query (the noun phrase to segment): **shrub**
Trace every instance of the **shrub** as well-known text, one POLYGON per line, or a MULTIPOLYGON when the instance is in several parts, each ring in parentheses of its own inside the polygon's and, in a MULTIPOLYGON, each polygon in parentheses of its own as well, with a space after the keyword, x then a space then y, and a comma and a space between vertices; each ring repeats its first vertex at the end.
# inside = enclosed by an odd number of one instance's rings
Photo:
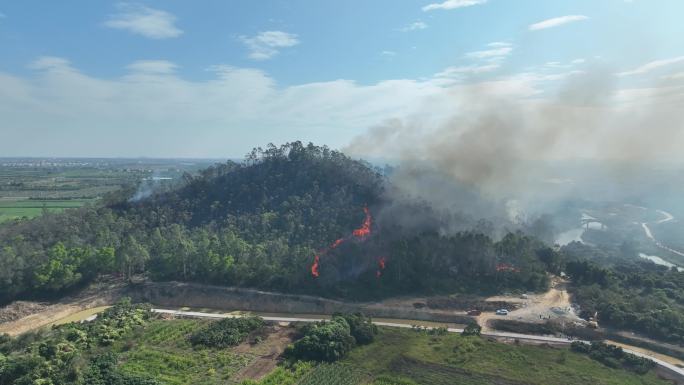
POLYGON ((590 344, 586 344, 576 341, 571 344, 571 349, 576 352, 586 354, 591 358, 611 368, 618 368, 623 367, 639 374, 644 374, 655 367, 655 363, 651 360, 634 355, 629 353, 625 353, 620 347, 606 344, 602 342, 594 342, 590 344))
POLYGON ((476 323, 471 323, 466 326, 461 334, 463 335, 461 336, 480 336, 482 328, 476 323))
POLYGON ((354 338, 357 344, 364 345, 373 342, 374 338, 378 331, 377 326, 372 323, 372 319, 363 315, 362 313, 347 314, 335 313, 332 318, 339 317, 343 318, 348 324, 350 328, 350 333, 354 338))
POLYGON ((350 331, 350 326, 344 318, 340 317, 335 317, 329 322, 318 322, 309 324, 302 328, 304 336, 286 349, 287 356, 303 360, 332 362, 342 358, 352 349, 355 344, 355 340, 350 331))
POLYGON ((208 347, 223 348, 237 345, 246 339, 249 333, 264 326, 263 318, 256 317, 232 318, 228 318, 218 321, 212 323, 193 334, 189 337, 190 341, 193 345, 199 345, 208 347))

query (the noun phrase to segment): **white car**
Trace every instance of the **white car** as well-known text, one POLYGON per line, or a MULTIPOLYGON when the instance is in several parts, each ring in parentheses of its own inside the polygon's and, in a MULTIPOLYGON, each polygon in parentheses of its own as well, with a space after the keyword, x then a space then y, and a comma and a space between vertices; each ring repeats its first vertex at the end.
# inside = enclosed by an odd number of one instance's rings
POLYGON ((496 311, 496 315, 504 315, 504 316, 508 315, 509 311, 506 309, 499 309, 496 311))

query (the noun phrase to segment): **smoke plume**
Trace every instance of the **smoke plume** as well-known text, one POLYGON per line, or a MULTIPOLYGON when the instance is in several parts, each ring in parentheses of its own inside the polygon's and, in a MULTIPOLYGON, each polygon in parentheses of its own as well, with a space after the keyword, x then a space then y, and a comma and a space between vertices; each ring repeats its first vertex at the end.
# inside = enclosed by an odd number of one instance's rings
MULTIPOLYGON (((511 223, 525 219, 525 210, 544 211, 544 207, 581 191, 590 194, 582 184, 587 180, 596 179, 622 187, 626 182, 640 176, 634 166, 682 159, 680 148, 684 138, 684 116, 679 112, 684 103, 684 87, 659 86, 637 89, 619 88, 619 78, 611 70, 598 68, 588 72, 569 74, 564 84, 550 98, 539 92, 530 97, 516 98, 488 92, 485 87, 467 86, 455 88, 450 96, 454 112, 439 124, 428 123, 423 117, 430 115, 428 110, 411 118, 390 120, 369 129, 367 133, 353 139, 344 151, 354 156, 387 159, 398 164, 390 179, 395 189, 391 194, 423 199, 439 210, 454 208, 475 218, 504 217, 511 223), (601 170, 594 168, 595 162, 601 161, 601 170)), ((616 187, 611 193, 620 193, 621 189, 616 187)))

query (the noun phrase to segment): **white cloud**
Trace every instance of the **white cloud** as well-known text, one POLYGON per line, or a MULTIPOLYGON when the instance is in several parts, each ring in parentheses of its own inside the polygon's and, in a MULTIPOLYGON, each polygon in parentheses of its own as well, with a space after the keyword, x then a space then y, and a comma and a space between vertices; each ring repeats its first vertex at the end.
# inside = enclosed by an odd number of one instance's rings
POLYGON ((381 55, 386 56, 395 56, 398 54, 394 51, 386 50, 382 51, 381 50, 381 55))
POLYGON ((449 67, 438 73, 434 75, 437 78, 459 78, 465 75, 481 74, 494 71, 500 68, 500 64, 492 63, 494 64, 459 66, 455 66, 449 67))
POLYGON ((684 62, 684 56, 680 56, 674 58, 659 60, 650 62, 643 65, 632 70, 621 72, 616 75, 620 76, 627 76, 645 74, 655 70, 675 64, 679 63, 684 62))
POLYGON ((242 36, 240 39, 248 48, 250 50, 249 57, 255 60, 266 60, 271 58, 278 54, 280 48, 285 48, 294 46, 300 43, 296 34, 292 34, 280 31, 265 31, 251 37, 242 36))
POLYGON ((426 5, 422 9, 423 11, 440 10, 448 10, 477 5, 486 3, 489 0, 447 0, 441 3, 434 3, 426 5))
POLYGON ((589 17, 582 15, 568 15, 549 19, 533 24, 528 27, 529 30, 534 31, 555 27, 574 22, 581 21, 589 19, 589 17))
POLYGON ((60 57, 50 56, 41 56, 29 64, 29 68, 37 70, 45 70, 66 69, 70 69, 70 62, 66 59, 60 57))
POLYGON ((507 56, 511 54, 514 48, 510 46, 499 46, 498 48, 494 48, 486 50, 476 51, 467 53, 466 57, 474 59, 486 59, 499 58, 507 56))
POLYGON ((677 80, 684 79, 684 72, 678 72, 680 73, 676 73, 668 75, 662 76, 661 79, 668 80, 677 80))
POLYGON ((130 64, 126 68, 132 71, 137 73, 160 74, 170 74, 174 73, 178 66, 171 62, 163 60, 141 60, 130 64))
POLYGON ((400 29, 401 31, 406 32, 412 31, 425 29, 429 27, 428 26, 427 24, 421 21, 416 21, 400 29))
POLYGON ((489 47, 508 47, 512 46, 512 44, 507 42, 493 42, 486 45, 489 47))
POLYGON ((336 80, 279 87, 272 78, 260 70, 221 65, 206 68, 215 75, 199 81, 185 79, 176 71, 176 64, 165 61, 137 61, 127 66, 128 73, 118 78, 103 78, 82 73, 64 58, 42 57, 31 64, 36 73, 31 76, 17 76, 0 72, 0 130, 3 134, 0 153, 14 155, 29 154, 120 156, 238 156, 253 146, 299 139, 340 146, 368 127, 390 118, 424 114, 429 120, 448 117, 454 109, 452 94, 472 89, 488 93, 523 96, 536 94, 535 85, 524 79, 488 81, 479 85, 458 78, 470 74, 484 74, 498 69, 498 64, 445 69, 441 74, 423 79, 393 79, 370 84, 359 84, 351 80, 336 80), (30 139, 37 136, 42 138, 40 146, 30 139), (78 141, 67 139, 77 137, 78 141))
POLYGON ((184 32, 175 26, 176 17, 168 12, 151 8, 140 4, 122 3, 117 6, 121 12, 110 16, 110 17, 104 24, 106 27, 124 30, 152 39, 163 39, 177 37, 184 32))
MULTIPOLYGON (((418 119, 426 125, 448 120, 461 105, 475 96, 499 98, 511 103, 520 103, 550 101, 551 90, 567 80, 568 76, 579 72, 545 73, 532 71, 496 77, 500 63, 483 62, 468 66, 452 67, 424 79, 395 79, 366 84, 343 79, 339 80, 280 86, 266 73, 257 69, 218 65, 207 68, 212 74, 203 80, 188 80, 179 74, 174 63, 158 60, 137 61, 127 66, 128 72, 119 78, 91 76, 78 70, 64 58, 42 56, 32 63, 33 75, 16 75, 0 72, 0 131, 3 135, 0 151, 4 155, 156 156, 217 157, 238 156, 254 146, 300 139, 340 147, 370 127, 389 119, 418 119)), ((672 89, 664 100, 675 106, 676 90, 672 89)), ((623 100, 635 94, 624 93, 623 100)))

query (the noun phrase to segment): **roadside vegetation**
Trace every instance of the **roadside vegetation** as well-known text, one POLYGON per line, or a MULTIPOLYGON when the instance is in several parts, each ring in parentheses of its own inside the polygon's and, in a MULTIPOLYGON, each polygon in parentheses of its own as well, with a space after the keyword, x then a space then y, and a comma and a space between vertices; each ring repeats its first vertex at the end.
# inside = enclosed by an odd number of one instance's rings
POLYGON ((333 362, 344 358, 355 346, 369 344, 373 341, 377 332, 377 327, 373 325, 371 319, 357 312, 356 314, 335 314, 330 321, 317 322, 305 325, 300 328, 301 338, 286 350, 285 355, 292 359, 307 361, 320 361, 333 362))
POLYGON ((189 338, 192 344, 196 346, 200 345, 205 347, 224 348, 237 345, 245 340, 250 333, 264 326, 263 318, 258 317, 247 317, 243 318, 227 318, 210 324, 192 334, 189 338))
POLYGON ((594 342, 587 344, 577 341, 572 343, 571 348, 573 351, 589 355, 589 357, 611 368, 624 368, 628 370, 633 371, 639 374, 644 374, 655 367, 655 363, 651 360, 639 357, 630 353, 626 353, 619 347, 610 345, 600 342, 594 342))
POLYGON ((546 345, 535 346, 501 343, 474 335, 466 336, 449 333, 441 333, 418 328, 412 329, 381 328, 372 343, 356 347, 345 357, 333 363, 317 364, 303 372, 300 367, 289 369, 285 365, 259 382, 250 381, 244 384, 255 385, 271 385, 274 377, 283 378, 283 384, 327 384, 334 385, 361 384, 384 385, 450 385, 455 383, 468 385, 507 384, 572 385, 584 383, 607 385, 667 384, 669 382, 658 379, 646 362, 640 371, 626 370, 627 366, 606 364, 582 352, 577 352, 568 348, 557 348, 546 345))
POLYGON ((653 338, 677 344, 684 344, 684 273, 648 262, 625 259, 619 250, 596 249, 578 244, 573 244, 563 249, 567 260, 564 264, 564 269, 572 279, 572 289, 573 299, 580 305, 583 317, 587 318, 597 313, 600 325, 636 331, 653 338))
POLYGON ((24 334, 16 338, 3 337, 0 346, 0 385, 71 384, 105 384, 152 385, 157 383, 141 377, 133 376, 117 371, 113 364, 115 359, 108 350, 116 342, 125 337, 135 329, 144 325, 149 321, 150 313, 146 305, 133 305, 126 299, 104 311, 95 322, 79 324, 71 323, 50 330, 24 334))
POLYGON ((474 325, 463 335, 448 333, 443 329, 423 329, 375 328, 368 317, 358 314, 338 314, 329 321, 303 325, 291 336, 292 343, 283 356, 268 355, 274 347, 267 342, 269 333, 279 333, 279 326, 267 325, 258 317, 212 321, 192 319, 163 319, 153 317, 147 305, 136 305, 124 300, 99 315, 95 321, 62 325, 36 333, 29 333, 13 338, 5 336, 0 340, 0 385, 58 384, 69 385, 215 385, 229 383, 245 385, 377 385, 506 384, 576 384, 581 383, 627 385, 659 385, 668 383, 657 379, 648 360, 638 359, 619 350, 599 344, 559 348, 499 343, 479 336, 474 325), (244 377, 251 367, 259 363, 259 357, 267 357, 279 366, 260 374, 260 378, 244 377), (199 337, 200 343, 192 343, 199 337))

